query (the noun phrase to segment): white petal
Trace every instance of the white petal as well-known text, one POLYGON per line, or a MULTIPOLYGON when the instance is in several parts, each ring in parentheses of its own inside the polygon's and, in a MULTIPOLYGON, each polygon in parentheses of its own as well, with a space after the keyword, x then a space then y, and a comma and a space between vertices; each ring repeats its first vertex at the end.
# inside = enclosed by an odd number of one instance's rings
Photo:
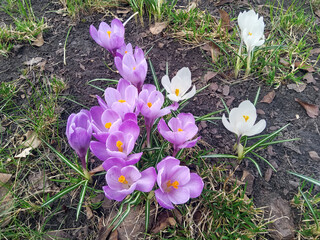
POLYGON ((167 97, 168 98, 172 101, 174 102, 178 102, 178 101, 182 100, 181 97, 177 96, 174 94, 168 94, 167 97))
POLYGON ((260 133, 265 129, 266 125, 266 121, 264 119, 262 120, 261 120, 256 124, 248 131, 245 133, 243 134, 247 136, 252 136, 260 133))
POLYGON ((171 85, 169 77, 166 75, 162 77, 161 82, 166 91, 170 94, 171 92, 171 85))
POLYGON ((222 118, 222 122, 225 128, 231 132, 236 133, 238 136, 238 131, 232 127, 228 120, 226 118, 224 114, 223 114, 222 118))
POLYGON ((186 82, 190 82, 191 85, 191 72, 188 67, 184 67, 178 71, 176 75, 183 79, 185 79, 186 82))
POLYGON ((196 94, 196 88, 194 84, 192 88, 191 90, 192 91, 190 91, 183 96, 182 97, 181 99, 184 100, 184 99, 188 99, 192 97, 196 94))

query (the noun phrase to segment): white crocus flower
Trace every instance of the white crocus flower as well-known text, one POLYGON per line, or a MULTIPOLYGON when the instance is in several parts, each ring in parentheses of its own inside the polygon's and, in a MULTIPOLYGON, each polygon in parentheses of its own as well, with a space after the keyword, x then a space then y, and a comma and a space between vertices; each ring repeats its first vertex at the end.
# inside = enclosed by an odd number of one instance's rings
POLYGON ((230 111, 229 118, 229 122, 226 118, 224 114, 223 114, 222 118, 222 122, 225 127, 230 131, 234 133, 238 136, 239 140, 243 136, 252 136, 260 133, 264 130, 266 126, 266 121, 264 120, 260 120, 256 125, 255 123, 257 116, 256 109, 254 105, 248 100, 246 100, 241 103, 238 108, 234 108, 230 111))
POLYGON ((161 82, 163 86, 168 93, 167 97, 171 100, 171 101, 176 102, 183 100, 188 99, 194 96, 196 92, 196 88, 194 84, 192 88, 188 93, 186 93, 191 86, 192 84, 190 68, 184 67, 178 71, 176 75, 172 78, 171 83, 169 78, 167 75, 163 76, 161 82))
POLYGON ((249 10, 251 11, 247 11, 241 12, 238 16, 238 23, 241 33, 241 42, 239 50, 239 55, 237 59, 236 73, 235 73, 237 78, 239 68, 241 51, 243 43, 243 42, 246 44, 248 56, 247 61, 247 66, 246 75, 248 75, 250 71, 251 51, 256 47, 260 46, 265 42, 264 29, 265 25, 263 21, 263 17, 258 18, 260 17, 254 11, 254 10, 249 10))

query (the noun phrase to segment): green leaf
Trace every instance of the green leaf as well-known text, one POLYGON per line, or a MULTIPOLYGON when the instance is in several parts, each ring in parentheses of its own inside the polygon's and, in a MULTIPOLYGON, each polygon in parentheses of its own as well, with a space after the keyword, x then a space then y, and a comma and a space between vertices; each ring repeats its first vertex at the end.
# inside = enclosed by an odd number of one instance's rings
POLYGON ((206 155, 201 157, 208 158, 231 158, 238 159, 238 156, 226 154, 214 154, 210 155, 206 155))
POLYGON ((230 112, 228 107, 223 99, 224 98, 220 98, 222 103, 223 103, 224 106, 226 111, 227 111, 228 115, 230 115, 230 112))
POLYGON ((254 103, 254 107, 257 103, 260 93, 261 87, 259 86, 257 93, 255 97, 255 98, 253 105, 254 103))
POLYGON ((269 161, 256 153, 252 152, 250 153, 252 154, 266 162, 276 173, 277 171, 269 161))
POLYGON ((78 183, 68 187, 61 191, 57 194, 51 198, 40 207, 44 207, 56 200, 68 193, 79 186, 83 184, 86 180, 83 180, 79 182, 78 183))
POLYGON ((315 213, 313 208, 308 199, 305 195, 301 190, 299 186, 299 189, 298 187, 299 191, 303 197, 305 201, 313 216, 313 218, 316 224, 317 228, 318 230, 319 228, 319 224, 316 213, 315 213))
POLYGON ((158 91, 161 91, 158 80, 157 76, 156 76, 154 68, 150 59, 148 59, 150 67, 150 68, 153 78, 156 88, 158 91))
POLYGON ((249 157, 245 157, 248 159, 253 162, 256 167, 258 171, 260 176, 262 176, 262 174, 259 166, 255 160, 249 157))
POLYGON ((289 171, 287 172, 289 173, 296 176, 308 181, 319 186, 320 186, 320 181, 319 181, 307 176, 304 176, 304 175, 289 171))
POLYGON ((148 230, 149 223, 150 213, 150 199, 147 198, 146 200, 145 209, 145 231, 147 234, 148 230))
POLYGON ((245 150, 243 154, 244 156, 249 152, 250 152, 254 149, 260 146, 260 145, 276 135, 288 126, 291 124, 288 124, 284 126, 271 134, 264 138, 259 141, 250 147, 245 150))
POLYGON ((77 172, 79 174, 85 178, 86 178, 86 177, 82 170, 81 170, 67 159, 67 158, 60 153, 54 148, 52 146, 42 139, 42 140, 56 155, 62 160, 71 168, 77 172))
POLYGON ((292 138, 294 139, 289 139, 274 141, 261 144, 260 147, 267 146, 280 143, 288 142, 293 141, 297 141, 301 139, 299 138, 292 138))
POLYGON ((77 222, 81 209, 84 199, 88 184, 88 180, 86 180, 82 188, 82 190, 80 196, 79 202, 77 208, 76 216, 76 220, 77 222))

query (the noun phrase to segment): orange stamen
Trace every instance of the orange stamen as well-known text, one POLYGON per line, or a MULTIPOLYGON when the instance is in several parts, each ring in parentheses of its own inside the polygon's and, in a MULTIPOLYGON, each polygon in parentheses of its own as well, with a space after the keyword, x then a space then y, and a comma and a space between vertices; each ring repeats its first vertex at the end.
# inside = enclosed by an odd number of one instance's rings
POLYGON ((123 144, 120 140, 116 142, 116 146, 117 146, 119 152, 123 152, 123 147, 122 146, 123 144))
POLYGON ((183 130, 184 129, 178 128, 178 132, 182 132, 183 130))
POLYGON ((245 115, 243 115, 243 117, 245 120, 245 122, 247 122, 249 118, 249 116, 245 115))
POLYGON ((249 31, 248 35, 252 36, 252 33, 250 32, 249 31))
POLYGON ((110 39, 111 31, 107 31, 107 33, 110 39))
POLYGON ((152 103, 150 102, 148 102, 147 105, 150 109, 152 105, 152 103))
POLYGON ((176 189, 178 189, 179 183, 178 181, 174 181, 172 184, 170 179, 167 183, 167 186, 168 188, 172 186, 173 187, 176 189))
POLYGON ((118 178, 118 182, 125 184, 128 184, 128 182, 124 176, 122 175, 118 178))
POLYGON ((107 122, 105 125, 105 128, 110 129, 110 128, 112 124, 111 122, 107 122))
POLYGON ((177 89, 175 91, 175 95, 178 96, 180 91, 181 90, 177 89))
POLYGON ((121 99, 119 100, 118 101, 118 102, 123 103, 127 101, 121 99))

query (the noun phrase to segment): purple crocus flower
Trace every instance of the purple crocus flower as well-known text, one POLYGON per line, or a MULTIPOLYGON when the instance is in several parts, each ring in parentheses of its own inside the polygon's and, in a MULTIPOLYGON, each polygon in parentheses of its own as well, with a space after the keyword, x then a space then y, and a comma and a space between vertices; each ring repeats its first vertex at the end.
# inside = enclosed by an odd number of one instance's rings
POLYGON ((189 167, 184 166, 180 166, 180 161, 172 156, 167 157, 157 164, 157 169, 158 173, 157 178, 157 182, 159 189, 155 190, 155 196, 159 204, 163 207, 168 209, 172 209, 174 208, 173 204, 182 204, 187 202, 191 198, 195 198, 199 196, 203 190, 204 184, 201 178, 198 174, 194 173, 190 173, 189 167))
POLYGON ((124 43, 124 36, 125 30, 123 25, 121 21, 117 19, 113 19, 111 23, 111 27, 106 23, 105 22, 101 22, 98 30, 92 25, 90 27, 90 34, 92 38, 96 41, 96 43, 103 47, 109 51, 115 56, 116 54, 116 50, 121 47, 124 43))
POLYGON ((86 165, 85 158, 90 142, 92 134, 91 115, 89 111, 85 110, 81 110, 80 112, 76 114, 72 113, 68 118, 67 124, 66 133, 70 146, 75 150, 81 161, 81 162, 83 169, 86 169, 86 165))
POLYGON ((104 107, 106 106, 111 109, 117 112, 121 117, 123 119, 125 114, 128 113, 132 113, 135 111, 136 105, 136 101, 138 98, 138 93, 136 87, 130 84, 130 82, 126 80, 122 79, 120 79, 117 86, 117 89, 112 88, 110 87, 105 90, 105 95, 106 105, 103 104, 105 103, 98 103, 104 107))
POLYGON ((116 166, 121 167, 121 168, 129 165, 133 165, 137 163, 140 159, 143 153, 141 152, 139 153, 132 154, 126 157, 128 158, 125 159, 117 157, 112 157, 108 158, 104 161, 102 165, 105 170, 107 171, 114 166, 116 166))
POLYGON ((140 93, 137 108, 138 112, 140 112, 144 116, 147 133, 147 139, 148 145, 150 145, 149 136, 150 136, 150 132, 155 120, 156 119, 170 113, 172 109, 173 110, 177 110, 178 106, 179 106, 177 102, 169 106, 162 109, 161 109, 164 102, 164 97, 162 93, 158 91, 157 91, 155 86, 150 84, 144 84, 142 90, 140 93))
POLYGON ((145 58, 144 56, 144 52, 138 47, 136 47, 134 53, 135 54, 133 54, 129 52, 123 56, 123 58, 119 57, 115 57, 115 59, 114 59, 116 67, 123 78, 129 81, 135 86, 136 86, 139 92, 140 92, 142 86, 146 77, 148 66, 147 68, 147 63, 145 58))
POLYGON ((115 166, 108 170, 106 174, 106 178, 107 186, 103 186, 104 192, 107 198, 118 201, 122 201, 126 196, 130 194, 135 190, 141 191, 143 192, 147 192, 151 191, 155 183, 157 177, 155 169, 151 167, 145 170, 140 173, 138 169, 134 166, 127 166, 122 168, 115 166))
POLYGON ((129 155, 133 149, 140 132, 140 129, 136 121, 128 120, 122 123, 119 127, 118 131, 113 132, 109 134, 105 142, 97 141, 91 141, 90 148, 94 155, 101 160, 104 161, 111 157, 115 157, 120 158, 127 160, 129 155))
POLYGON ((198 132, 198 127, 196 126, 194 116, 190 113, 179 113, 176 118, 172 117, 169 121, 167 125, 164 119, 160 119, 158 126, 158 130, 161 135, 168 141, 173 144, 174 149, 173 156, 175 156, 178 150, 184 148, 189 148, 193 147, 200 138, 201 137, 191 140, 198 132))
POLYGON ((124 55, 128 53, 133 54, 133 49, 131 43, 130 43, 126 45, 125 44, 120 47, 121 48, 117 49, 116 56, 121 58, 122 59, 124 55))

